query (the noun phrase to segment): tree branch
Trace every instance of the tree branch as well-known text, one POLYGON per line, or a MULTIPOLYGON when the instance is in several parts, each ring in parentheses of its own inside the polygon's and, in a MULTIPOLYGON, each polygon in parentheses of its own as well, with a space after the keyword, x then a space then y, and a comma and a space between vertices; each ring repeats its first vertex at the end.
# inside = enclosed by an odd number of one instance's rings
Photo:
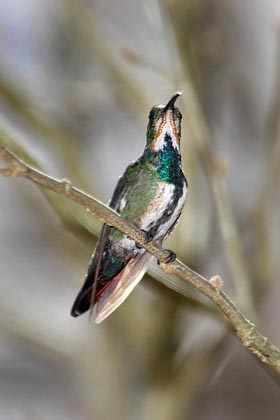
MULTIPOLYGON (((97 218, 93 218, 91 214, 87 212, 85 208, 81 206, 77 207, 71 200, 66 200, 62 195, 54 193, 46 188, 41 187, 40 190, 65 227, 77 237, 84 241, 89 239, 92 244, 92 237, 98 237, 100 233, 101 224, 97 218)), ((163 272, 154 260, 148 268, 147 273, 150 277, 163 285, 179 294, 183 297, 182 301, 201 310, 209 312, 215 315, 220 315, 215 305, 208 299, 187 283, 182 281, 175 275, 171 276, 163 272)), ((44 172, 44 169, 34 157, 22 144, 25 140, 20 134, 5 121, 0 118, 0 144, 8 149, 26 163, 39 170, 44 172)), ((170 291, 166 289, 166 294, 170 291)))
POLYGON ((136 228, 131 222, 120 217, 116 212, 92 197, 73 186, 67 179, 59 180, 49 176, 38 170, 31 167, 18 158, 5 147, 0 145, 0 157, 2 161, 6 163, 6 167, 0 167, 0 173, 4 176, 18 178, 26 178, 41 186, 64 196, 79 204, 84 207, 100 221, 116 228, 130 237, 142 246, 160 261, 162 269, 169 274, 173 274, 190 284, 195 288, 213 301, 236 332, 244 347, 259 358, 265 364, 270 365, 277 374, 280 375, 280 351, 265 337, 260 334, 255 327, 241 312, 224 292, 221 290, 223 285, 222 280, 217 276, 208 281, 200 275, 192 270, 177 259, 174 262, 166 264, 170 253, 154 242, 146 243, 146 238, 144 233, 136 228))

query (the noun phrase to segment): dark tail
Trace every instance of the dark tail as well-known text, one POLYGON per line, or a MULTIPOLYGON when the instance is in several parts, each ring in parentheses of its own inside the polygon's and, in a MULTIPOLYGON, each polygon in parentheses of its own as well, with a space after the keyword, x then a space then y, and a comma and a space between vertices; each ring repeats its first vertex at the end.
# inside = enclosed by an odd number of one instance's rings
POLYGON ((89 273, 91 274, 88 274, 85 280, 84 284, 79 293, 75 301, 71 310, 71 314, 73 317, 77 317, 85 312, 89 310, 92 304, 92 295, 94 280, 94 273, 89 273))
POLYGON ((96 294, 99 288, 98 281, 98 273, 100 272, 100 268, 103 251, 108 235, 109 230, 108 226, 104 225, 103 226, 98 243, 94 252, 89 266, 87 275, 84 284, 79 293, 72 307, 71 314, 73 317, 77 317, 85 312, 89 310, 96 300, 96 294))

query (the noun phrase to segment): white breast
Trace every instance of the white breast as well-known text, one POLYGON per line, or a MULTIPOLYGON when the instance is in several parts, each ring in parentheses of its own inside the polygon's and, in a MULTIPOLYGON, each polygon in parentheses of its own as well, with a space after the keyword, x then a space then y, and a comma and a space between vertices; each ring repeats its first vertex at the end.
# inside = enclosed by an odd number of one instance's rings
MULTIPOLYGON (((158 188, 156 195, 153 200, 149 207, 147 212, 143 216, 140 223, 141 229, 148 231, 156 220, 160 219, 170 204, 170 198, 174 195, 175 185, 164 182, 160 182, 158 188)), ((181 196, 173 213, 169 219, 160 227, 154 239, 162 239, 165 237, 169 230, 176 221, 181 212, 185 202, 187 193, 187 187, 185 183, 184 183, 182 196, 181 196)))
POLYGON ((174 224, 179 216, 181 212, 185 202, 187 194, 187 187, 186 183, 184 183, 182 195, 178 201, 177 205, 173 212, 173 213, 170 218, 161 226, 160 226, 155 238, 156 239, 163 239, 167 234, 169 230, 174 224))
POLYGON ((174 192, 175 186, 163 181, 158 183, 157 191, 151 203, 150 203, 141 219, 140 225, 142 230, 148 231, 154 223, 156 219, 157 221, 163 215, 170 202, 170 198, 174 192))

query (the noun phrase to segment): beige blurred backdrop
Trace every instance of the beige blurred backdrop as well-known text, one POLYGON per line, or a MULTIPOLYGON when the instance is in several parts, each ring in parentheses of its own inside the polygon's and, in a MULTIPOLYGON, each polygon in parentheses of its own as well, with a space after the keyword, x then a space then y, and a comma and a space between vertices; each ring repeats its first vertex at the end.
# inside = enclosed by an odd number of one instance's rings
MULTIPOLYGON (((168 244, 184 262, 208 278, 219 273, 224 280, 226 290, 243 308, 276 345, 280 346, 279 303, 280 244, 279 191, 280 144, 279 130, 280 100, 280 3, 276 0, 141 0, 12 0, 8 2, 0 1, 0 126, 8 127, 24 150, 30 152, 48 173, 67 179, 106 203, 116 182, 128 163, 138 158, 144 148, 147 117, 152 105, 166 102, 175 91, 182 90, 184 95, 178 102, 184 116, 182 147, 184 169, 189 181, 189 195, 180 223, 168 244), (208 148, 220 172, 222 192, 216 194, 212 184, 214 173, 207 161, 208 148)), ((266 370, 246 351, 211 307, 195 295, 186 298, 170 290, 151 278, 146 277, 125 303, 104 323, 96 325, 85 316, 75 319, 70 317, 71 306, 83 279, 96 239, 69 214, 69 220, 63 221, 38 189, 26 181, 0 178, 0 419, 43 419, 223 420, 278 419, 280 407, 279 386, 266 370)))

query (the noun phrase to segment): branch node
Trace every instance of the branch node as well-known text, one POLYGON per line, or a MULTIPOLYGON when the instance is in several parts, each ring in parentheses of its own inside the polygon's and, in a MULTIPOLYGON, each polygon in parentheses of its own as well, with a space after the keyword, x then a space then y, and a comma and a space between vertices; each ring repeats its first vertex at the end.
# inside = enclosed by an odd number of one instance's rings
POLYGON ((65 193, 68 195, 70 193, 72 186, 72 184, 70 180, 66 178, 63 178, 61 181, 61 182, 64 186, 65 193))
POLYGON ((10 174, 9 176, 13 178, 21 177, 25 171, 20 165, 19 163, 15 163, 10 165, 10 174))
POLYGON ((160 265, 161 267, 164 271, 165 272, 168 274, 170 274, 174 273, 174 266, 172 264, 163 262, 160 262, 160 265))
POLYGON ((211 277, 209 281, 209 282, 214 288, 217 292, 220 292, 224 284, 223 280, 222 279, 219 275, 214 275, 216 276, 211 277))
POLYGON ((0 156, 3 161, 7 164, 7 167, 4 167, 0 168, 0 173, 5 176, 14 178, 22 176, 26 171, 26 166, 8 150, 3 146, 0 145, 0 156))

